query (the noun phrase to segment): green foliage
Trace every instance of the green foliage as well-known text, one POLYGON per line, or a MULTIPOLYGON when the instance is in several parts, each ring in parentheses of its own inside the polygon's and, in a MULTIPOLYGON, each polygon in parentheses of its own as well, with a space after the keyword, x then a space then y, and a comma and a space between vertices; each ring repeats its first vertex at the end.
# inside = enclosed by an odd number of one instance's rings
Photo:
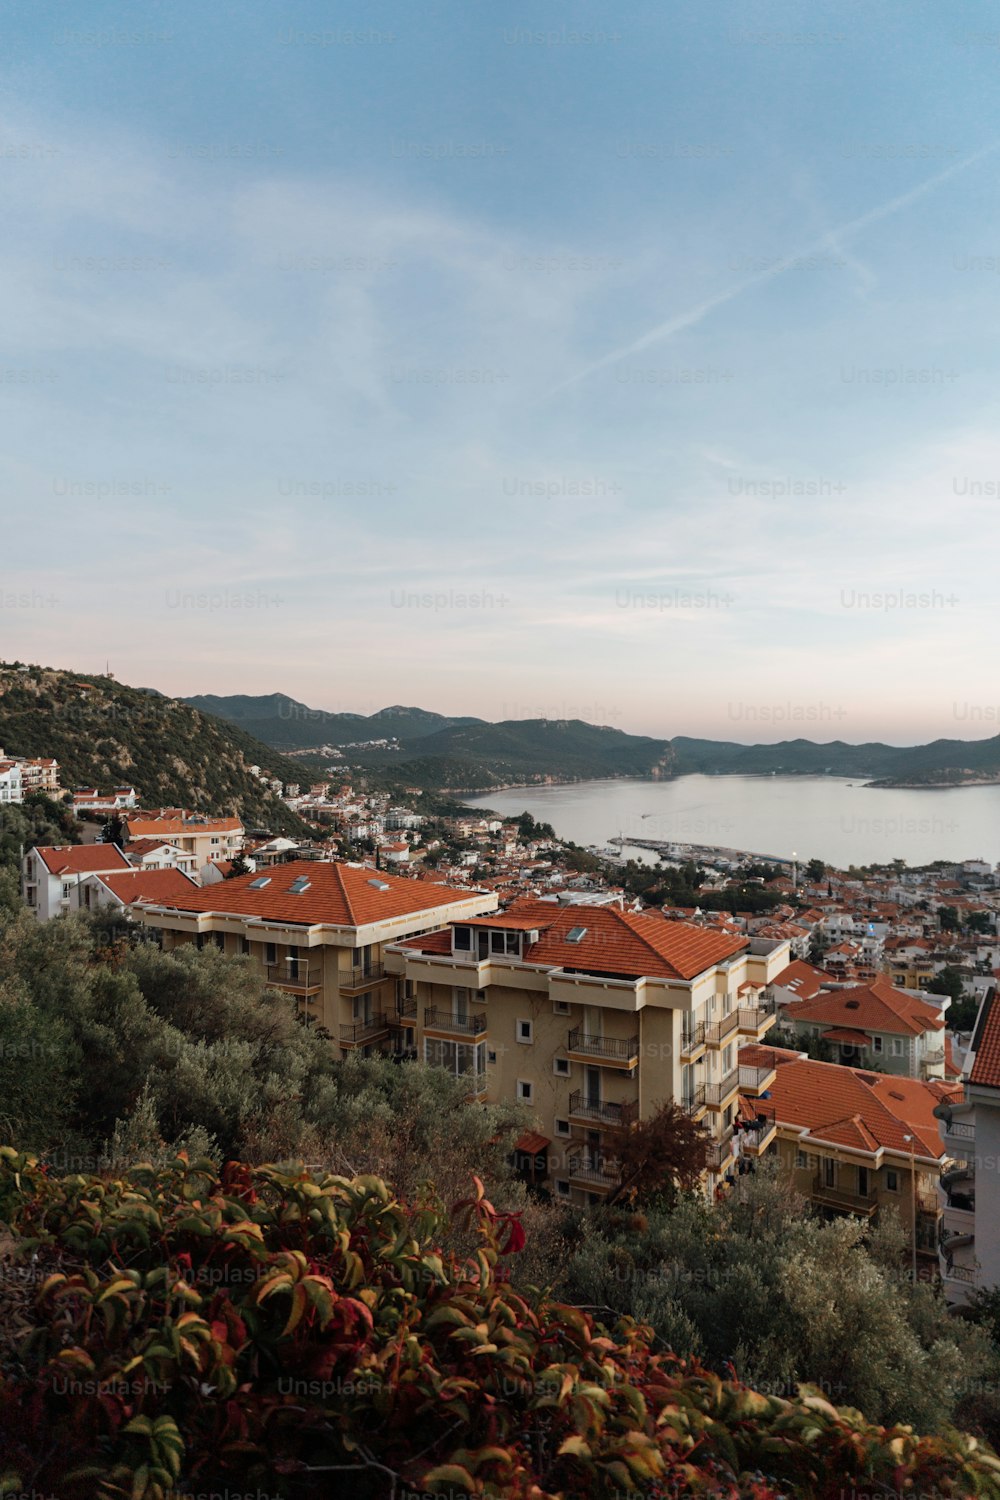
POLYGON ((138 1167, 122 1178, 49 1179, 32 1158, 1 1148, 0 1204, 14 1224, 17 1255, 36 1275, 16 1310, 25 1334, 8 1350, 0 1386, 0 1472, 4 1493, 31 1489, 70 1500, 161 1500, 193 1492, 262 1492, 278 1500, 315 1500, 339 1493, 363 1500, 417 1493, 543 1500, 697 1496, 760 1500, 886 1494, 1000 1497, 1000 1461, 984 1446, 958 1434, 923 1439, 907 1427, 884 1430, 806 1390, 789 1399, 758 1393, 652 1350, 649 1331, 623 1318, 608 1335, 586 1312, 512 1287, 506 1270, 516 1243, 511 1217, 487 1200, 481 1182, 447 1214, 421 1203, 405 1204, 377 1177, 310 1176, 306 1171, 177 1158, 161 1168, 138 1167), (458 1255, 442 1247, 460 1231, 471 1247, 458 1255))
POLYGON ((633 1217, 607 1212, 573 1255, 564 1291, 573 1301, 629 1313, 651 1324, 664 1343, 680 1354, 697 1356, 722 1373, 729 1368, 759 1390, 787 1394, 803 1379, 818 1385, 832 1402, 860 1407, 872 1420, 913 1422, 935 1431, 948 1424, 970 1380, 998 1377, 997 1352, 980 1332, 950 1318, 939 1295, 925 1283, 914 1285, 900 1272, 902 1239, 890 1224, 866 1247, 861 1221, 847 1217, 828 1223, 809 1214, 778 1174, 759 1168, 757 1175, 739 1178, 739 1190, 716 1206, 692 1197, 669 1213, 651 1209, 638 1226, 633 1217))

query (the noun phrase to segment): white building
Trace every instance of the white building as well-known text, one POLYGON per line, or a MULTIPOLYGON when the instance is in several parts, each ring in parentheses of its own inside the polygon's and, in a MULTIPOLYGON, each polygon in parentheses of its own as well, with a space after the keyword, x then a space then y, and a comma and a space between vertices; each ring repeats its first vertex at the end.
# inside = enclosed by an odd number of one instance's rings
POLYGON ((92 874, 128 873, 132 868, 118 846, 110 844, 33 847, 22 859, 22 899, 41 922, 80 908, 79 887, 92 874))
POLYGON ((1000 1174, 996 1171, 1000 1155, 1000 997, 995 989, 982 1004, 963 1070, 963 1102, 939 1105, 934 1112, 940 1120, 940 1131, 947 1155, 954 1159, 942 1173, 939 1187, 942 1203, 940 1266, 945 1295, 952 1305, 964 1306, 976 1290, 1000 1287, 1000 1174))
POLYGON ((23 788, 21 767, 17 762, 9 760, 0 760, 0 805, 19 804, 23 801, 23 788))

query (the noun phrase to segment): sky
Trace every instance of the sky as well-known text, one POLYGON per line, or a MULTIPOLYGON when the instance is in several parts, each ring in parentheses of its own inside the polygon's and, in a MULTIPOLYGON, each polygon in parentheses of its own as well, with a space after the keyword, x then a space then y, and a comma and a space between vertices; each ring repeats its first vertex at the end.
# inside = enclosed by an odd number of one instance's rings
POLYGON ((741 740, 983 738, 1000 730, 1000 692, 994 685, 1000 369, 1000 17, 986 0, 633 0, 625 6, 561 0, 224 0, 70 6, 50 0, 6 0, 0 71, 0 658, 98 672, 177 695, 284 692, 323 710, 369 712, 395 702, 487 718, 578 717, 639 733, 741 740))

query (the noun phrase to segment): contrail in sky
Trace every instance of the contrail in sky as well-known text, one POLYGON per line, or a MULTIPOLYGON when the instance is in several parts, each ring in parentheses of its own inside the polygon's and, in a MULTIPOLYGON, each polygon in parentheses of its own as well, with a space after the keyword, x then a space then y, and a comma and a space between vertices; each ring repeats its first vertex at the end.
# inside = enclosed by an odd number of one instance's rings
POLYGON ((551 388, 545 396, 551 396, 584 379, 592 373, 700 323, 709 313, 733 300, 749 289, 765 284, 792 268, 805 257, 823 249, 831 239, 852 235, 900 211, 998 149, 1000 141, 996 141, 929 178, 914 188, 825 233, 802 248, 690 309, 659 324, 632 342, 603 356, 551 388))

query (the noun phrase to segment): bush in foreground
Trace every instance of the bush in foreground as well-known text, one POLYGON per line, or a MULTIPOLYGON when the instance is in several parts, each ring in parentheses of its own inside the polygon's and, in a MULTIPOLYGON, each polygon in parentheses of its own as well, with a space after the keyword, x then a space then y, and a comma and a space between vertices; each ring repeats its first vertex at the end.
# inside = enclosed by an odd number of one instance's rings
POLYGON ((0 1215, 11 1225, 13 1262, 3 1280, 0 1355, 0 1492, 156 1500, 207 1491, 260 1492, 280 1500, 349 1494, 353 1500, 417 1494, 502 1496, 517 1500, 611 1496, 815 1497, 1000 1495, 1000 1463, 989 1449, 958 1433, 923 1439, 905 1427, 881 1429, 805 1390, 794 1400, 766 1397, 651 1349, 649 1331, 623 1320, 608 1334, 582 1310, 513 1289, 506 1269, 523 1242, 517 1218, 494 1210, 480 1185, 447 1216, 431 1203, 402 1206, 378 1177, 312 1179, 305 1171, 177 1159, 161 1169, 139 1166, 119 1180, 80 1176, 53 1180, 31 1158, 0 1147, 0 1215), (456 1220, 473 1239, 467 1256, 440 1251, 456 1220))

